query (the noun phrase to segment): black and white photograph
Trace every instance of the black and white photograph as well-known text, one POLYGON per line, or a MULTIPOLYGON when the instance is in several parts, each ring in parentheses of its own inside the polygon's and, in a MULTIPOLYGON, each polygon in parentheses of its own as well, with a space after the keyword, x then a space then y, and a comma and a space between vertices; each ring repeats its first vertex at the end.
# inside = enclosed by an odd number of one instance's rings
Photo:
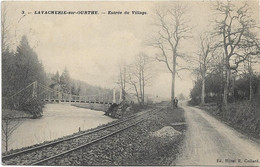
POLYGON ((1 126, 1 165, 6 166, 179 166, 260 166, 260 23, 259 0, 171 0, 100 1, 1 1, 1 126))

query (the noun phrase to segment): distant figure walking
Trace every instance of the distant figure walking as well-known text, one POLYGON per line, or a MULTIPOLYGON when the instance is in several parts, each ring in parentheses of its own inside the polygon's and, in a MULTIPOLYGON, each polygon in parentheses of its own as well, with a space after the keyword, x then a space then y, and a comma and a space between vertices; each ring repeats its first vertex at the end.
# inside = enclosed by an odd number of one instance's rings
POLYGON ((174 104, 177 109, 178 106, 178 100, 176 96, 174 99, 174 104))

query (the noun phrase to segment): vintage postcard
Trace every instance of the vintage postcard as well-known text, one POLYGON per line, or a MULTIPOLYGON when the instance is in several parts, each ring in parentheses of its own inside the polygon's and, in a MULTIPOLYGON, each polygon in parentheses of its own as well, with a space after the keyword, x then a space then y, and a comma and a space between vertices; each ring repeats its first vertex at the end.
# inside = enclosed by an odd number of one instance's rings
POLYGON ((1 1, 1 89, 2 93, 1 102, 2 111, 1 154, 2 165, 69 166, 260 166, 260 68, 259 0, 207 0, 185 1, 178 0, 174 1, 1 1))

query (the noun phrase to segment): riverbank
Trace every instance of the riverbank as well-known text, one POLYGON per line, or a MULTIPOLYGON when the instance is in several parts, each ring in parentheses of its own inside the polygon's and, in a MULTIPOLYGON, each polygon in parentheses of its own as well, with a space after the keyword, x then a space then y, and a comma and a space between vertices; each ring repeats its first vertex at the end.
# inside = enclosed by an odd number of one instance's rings
POLYGON ((43 116, 38 119, 22 119, 21 124, 18 128, 14 130, 9 140, 9 150, 14 149, 30 146, 36 144, 42 143, 46 141, 51 141, 58 138, 72 134, 81 130, 81 131, 89 129, 94 128, 103 124, 107 124, 115 119, 105 116, 102 111, 96 111, 72 106, 69 104, 46 104, 43 109, 43 116))
MULTIPOLYGON (((74 151, 54 160, 51 160, 41 165, 46 165, 50 166, 54 165, 71 166, 105 166, 103 165, 110 166, 118 165, 122 166, 129 165, 153 165, 169 165, 174 164, 184 137, 186 126, 183 122, 185 121, 184 118, 183 110, 179 108, 174 110, 169 107, 158 111, 159 110, 151 111, 149 115, 144 115, 144 121, 120 133, 93 144, 91 146, 82 148, 74 151)), ((72 136, 77 135, 89 131, 87 130, 69 135, 72 136)), ((64 149, 65 143, 57 150, 64 149)), ((26 157, 32 160, 34 157, 26 157)), ((62 139, 70 137, 66 136, 61 138, 62 139)), ((16 152, 20 150, 15 150, 10 152, 16 152)), ((35 145, 29 147, 35 147, 35 145)), ((105 126, 102 125, 98 127, 105 126)), ((29 155, 34 156, 34 154, 29 155)))
POLYGON ((169 165, 174 164, 184 137, 186 127, 185 124, 176 126, 172 125, 175 123, 185 122, 183 110, 179 108, 177 109, 166 108, 147 117, 145 121, 119 134, 110 137, 92 145, 89 147, 83 148, 72 153, 70 153, 59 159, 43 165, 82 166, 111 166, 118 165, 122 166, 129 165, 139 166, 146 165, 156 166, 161 165, 169 165), (170 135, 174 133, 174 136, 170 135))
POLYGON ((2 119, 8 118, 11 119, 22 119, 33 118, 33 114, 32 116, 30 113, 20 110, 14 110, 6 109, 2 109, 2 119))
POLYGON ((119 119, 136 113, 143 111, 141 110, 146 110, 152 107, 147 105, 134 104, 130 104, 126 101, 124 101, 119 104, 112 104, 106 112, 105 115, 109 116, 113 118, 119 119))
POLYGON ((101 111, 106 112, 108 109, 110 105, 108 104, 88 104, 90 103, 80 104, 75 103, 70 105, 81 108, 94 110, 97 111, 101 111))
POLYGON ((260 114, 259 109, 260 111, 259 105, 257 101, 253 101, 251 104, 249 101, 237 101, 239 102, 229 103, 226 107, 225 109, 224 106, 221 112, 218 107, 218 106, 214 104, 201 106, 197 107, 206 111, 218 119, 227 124, 231 127, 244 134, 247 136, 252 137, 258 139, 260 139, 260 114))

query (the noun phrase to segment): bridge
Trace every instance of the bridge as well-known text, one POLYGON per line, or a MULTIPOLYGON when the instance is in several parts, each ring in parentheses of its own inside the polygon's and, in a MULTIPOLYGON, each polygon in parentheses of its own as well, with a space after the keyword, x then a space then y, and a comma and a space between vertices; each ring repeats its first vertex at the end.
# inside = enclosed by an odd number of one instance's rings
POLYGON ((113 92, 105 93, 101 93, 93 95, 87 95, 83 96, 77 95, 73 95, 69 93, 65 93, 61 91, 60 87, 56 88, 51 88, 43 84, 39 83, 36 80, 25 87, 18 91, 10 97, 6 99, 7 103, 12 103, 13 108, 16 108, 16 106, 20 106, 21 104, 30 103, 30 101, 37 99, 37 100, 49 103, 80 103, 101 104, 105 104, 109 105, 116 104, 120 103, 122 100, 122 93, 116 92, 115 88, 114 87, 113 92))

